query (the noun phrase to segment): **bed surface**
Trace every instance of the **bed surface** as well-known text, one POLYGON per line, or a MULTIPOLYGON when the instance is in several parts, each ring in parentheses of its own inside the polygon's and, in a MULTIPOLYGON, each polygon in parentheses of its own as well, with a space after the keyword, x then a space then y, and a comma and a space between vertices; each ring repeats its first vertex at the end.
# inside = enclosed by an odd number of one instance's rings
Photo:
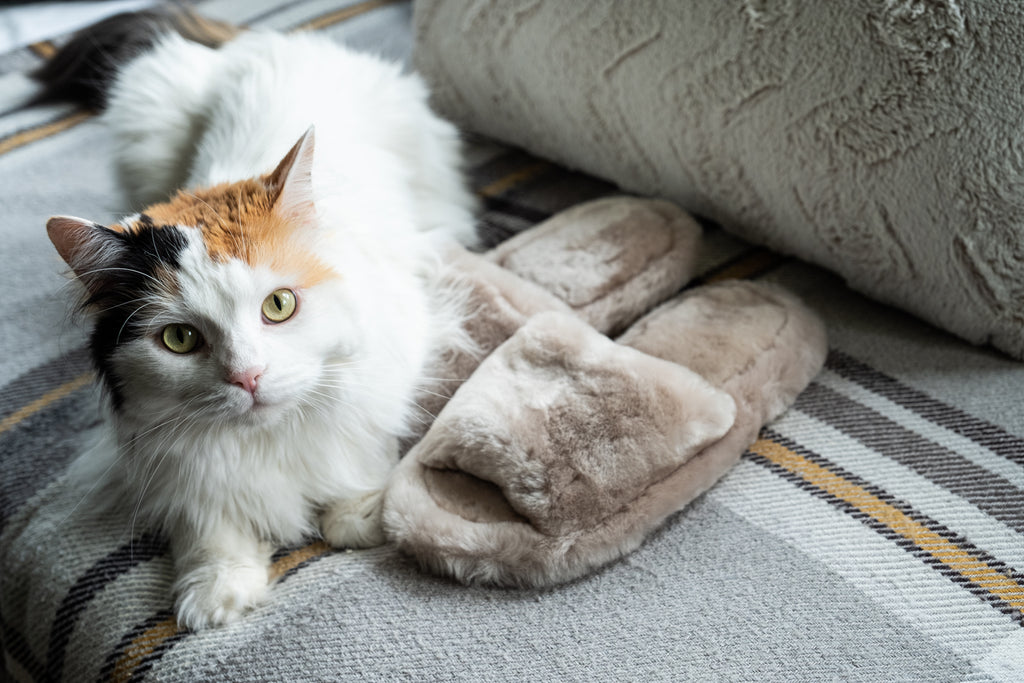
MULTIPOLYGON (((84 447, 99 418, 82 325, 71 316, 63 264, 45 236, 45 220, 56 212, 103 220, 129 211, 114 184, 110 135, 97 117, 68 105, 0 109, 0 236, 5 314, 0 318, 0 628, 7 673, 16 680, 315 680, 352 678, 438 680, 1021 680, 1024 670, 1024 418, 1024 366, 991 349, 971 346, 910 316, 855 294, 828 272, 756 247, 709 225, 699 259, 702 281, 745 277, 781 283, 803 297, 827 321, 831 350, 825 370, 785 416, 770 426, 732 472, 628 557, 584 579, 547 591, 471 589, 424 574, 389 546, 357 552, 333 551, 316 541, 277 553, 268 602, 231 627, 194 634, 177 631, 171 615, 171 567, 165 540, 140 528, 98 529, 74 513, 77 502, 64 484, 63 467, 84 447)), ((492 244, 576 203, 617 192, 612 185, 470 135, 467 154, 471 180, 483 202, 480 229, 492 244)), ((210 16, 279 29, 307 28, 402 61, 411 53, 411 5, 408 1, 209 0, 196 6, 210 16)), ((52 52, 55 42, 41 42, 0 55, 0 103, 12 103, 26 91, 25 73, 52 52)))

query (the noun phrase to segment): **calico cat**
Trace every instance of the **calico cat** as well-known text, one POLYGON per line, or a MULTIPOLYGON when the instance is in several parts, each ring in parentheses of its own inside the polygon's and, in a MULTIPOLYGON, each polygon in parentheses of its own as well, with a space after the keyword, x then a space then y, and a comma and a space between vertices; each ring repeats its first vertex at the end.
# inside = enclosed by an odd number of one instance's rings
MULTIPOLYGON (((95 323, 89 343, 109 409, 109 438, 73 465, 73 478, 124 502, 129 519, 159 526, 169 535, 177 573, 174 589, 179 624, 196 630, 229 622, 260 600, 267 588, 271 550, 318 534, 337 547, 368 547, 383 542, 379 518, 380 495, 415 407, 411 398, 431 357, 460 339, 463 294, 446 278, 437 254, 445 243, 474 241, 473 201, 460 176, 457 132, 428 109, 424 85, 395 66, 313 36, 245 32, 216 48, 182 37, 175 24, 129 14, 106 22, 121 35, 149 30, 153 39, 104 80, 105 118, 115 133, 117 165, 131 201, 149 206, 109 227, 78 218, 54 217, 46 224, 50 239, 85 287, 85 306, 95 323)), ((65 47, 66 64, 96 63, 95 37, 65 47)))

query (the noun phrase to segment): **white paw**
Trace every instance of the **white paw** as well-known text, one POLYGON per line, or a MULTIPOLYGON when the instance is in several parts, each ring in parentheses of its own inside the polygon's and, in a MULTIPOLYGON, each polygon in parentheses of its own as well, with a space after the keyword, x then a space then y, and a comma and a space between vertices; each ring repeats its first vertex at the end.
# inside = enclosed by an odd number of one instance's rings
POLYGON ((382 491, 375 491, 360 498, 340 500, 328 505, 321 517, 321 529, 324 539, 334 547, 353 548, 366 548, 381 545, 385 540, 381 520, 382 491))
POLYGON ((223 625, 235 620, 245 611, 261 601, 267 590, 268 578, 267 567, 253 564, 219 562, 200 566, 179 577, 175 587, 177 596, 176 611, 179 625, 194 631, 223 625))

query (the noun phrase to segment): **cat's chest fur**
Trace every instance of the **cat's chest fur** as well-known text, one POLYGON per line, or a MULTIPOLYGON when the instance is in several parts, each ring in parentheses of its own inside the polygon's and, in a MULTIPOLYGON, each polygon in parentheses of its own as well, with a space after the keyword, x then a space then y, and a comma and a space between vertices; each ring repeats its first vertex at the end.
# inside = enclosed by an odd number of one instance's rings
POLYGON ((126 463, 132 463, 125 475, 136 483, 141 499, 132 501, 144 518, 152 515, 166 523, 202 525, 206 518, 217 517, 242 527, 249 527, 262 538, 283 544, 294 543, 317 532, 317 511, 340 494, 356 495, 375 486, 398 458, 393 440, 381 435, 371 443, 365 434, 351 435, 351 417, 343 414, 342 402, 336 402, 334 410, 284 422, 277 429, 241 428, 226 430, 168 428, 147 433, 130 429, 118 439, 128 446, 121 451, 126 463), (366 450, 370 443, 381 451, 371 456, 366 450))

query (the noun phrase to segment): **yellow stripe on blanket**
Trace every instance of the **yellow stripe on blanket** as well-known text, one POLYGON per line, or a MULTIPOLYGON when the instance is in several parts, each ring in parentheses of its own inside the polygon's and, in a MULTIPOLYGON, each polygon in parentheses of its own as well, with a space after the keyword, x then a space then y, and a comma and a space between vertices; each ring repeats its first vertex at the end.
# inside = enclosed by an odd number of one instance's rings
POLYGON ((761 439, 753 444, 749 450, 804 480, 823 491, 845 502, 907 540, 956 573, 1018 611, 1024 612, 1024 585, 996 569, 961 547, 862 487, 776 442, 768 439, 761 439))
POLYGON ((477 194, 482 197, 496 197, 505 193, 514 187, 535 178, 552 167, 550 163, 542 161, 537 161, 504 176, 477 190, 477 194))
POLYGON ((50 59, 57 53, 57 49, 51 41, 47 40, 44 40, 33 43, 28 46, 31 51, 39 57, 43 59, 50 59))
POLYGON ((91 382, 95 376, 93 372, 86 372, 47 393, 0 420, 0 435, 32 415, 91 382))
POLYGON ((304 562, 317 558, 331 552, 331 546, 324 541, 317 541, 294 551, 280 558, 272 564, 269 570, 270 581, 275 581, 304 562))
POLYGON ((28 144, 69 129, 93 117, 95 112, 81 110, 77 110, 58 120, 16 133, 0 140, 0 156, 28 144))
POLYGON ((399 2, 402 0, 367 0, 318 17, 293 28, 294 31, 321 30, 381 7, 399 2))
POLYGON ((146 630, 137 637, 126 647, 122 656, 118 661, 111 674, 111 680, 120 683, 124 682, 129 680, 138 666, 158 645, 179 632, 175 618, 172 616, 160 622, 146 630))
POLYGON ((760 248, 755 248, 736 259, 700 278, 701 284, 708 284, 727 280, 746 279, 754 278, 786 262, 788 258, 766 249, 760 248))
MULTIPOLYGON (((172 616, 153 625, 131 641, 123 650, 112 671, 111 680, 119 682, 128 681, 140 665, 164 643, 183 632, 178 626, 175 617, 172 616)), ((305 562, 322 557, 332 552, 331 546, 324 541, 317 541, 292 551, 272 563, 267 571, 271 584, 305 562)))

